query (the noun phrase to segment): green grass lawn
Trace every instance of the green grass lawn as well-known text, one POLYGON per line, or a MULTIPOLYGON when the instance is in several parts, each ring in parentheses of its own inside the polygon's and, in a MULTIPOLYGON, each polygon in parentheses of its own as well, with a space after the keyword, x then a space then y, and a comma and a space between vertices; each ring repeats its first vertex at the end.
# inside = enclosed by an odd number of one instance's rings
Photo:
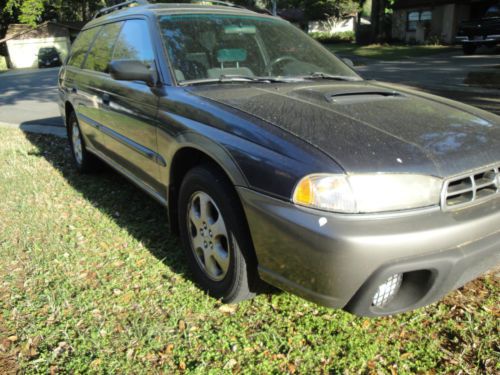
POLYGON ((428 56, 440 53, 449 52, 459 50, 455 47, 436 45, 386 45, 376 44, 364 46, 359 46, 355 44, 348 44, 341 43, 337 44, 326 44, 325 46, 332 52, 337 53, 365 58, 371 58, 381 60, 401 60, 418 57, 428 56))
POLYGON ((0 374, 18 370, 27 373, 166 373, 187 372, 200 374, 230 372, 255 373, 383 373, 494 373, 499 371, 498 310, 499 280, 492 274, 474 282, 447 297, 443 302, 401 316, 373 319, 358 318, 338 310, 323 308, 286 293, 260 296, 237 306, 226 306, 204 294, 192 283, 177 239, 169 234, 164 209, 112 170, 84 176, 74 171, 65 140, 43 135, 25 135, 18 130, 0 129, 0 311, 0 374))

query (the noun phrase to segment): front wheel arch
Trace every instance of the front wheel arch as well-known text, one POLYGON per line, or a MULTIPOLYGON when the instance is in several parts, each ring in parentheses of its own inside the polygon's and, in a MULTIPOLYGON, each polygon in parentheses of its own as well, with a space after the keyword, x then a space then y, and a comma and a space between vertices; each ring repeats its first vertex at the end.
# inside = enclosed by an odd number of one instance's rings
MULTIPOLYGON (((186 174, 194 167, 205 164, 219 171, 225 177, 226 181, 234 187, 236 185, 247 186, 247 182, 242 173, 227 153, 222 153, 222 159, 217 159, 210 154, 200 149, 196 143, 188 143, 177 149, 171 158, 170 167, 168 171, 168 188, 167 195, 169 220, 171 229, 175 234, 179 234, 177 217, 178 215, 177 202, 179 194, 179 189, 186 174)), ((211 150, 215 152, 221 150, 211 150)), ((236 195, 236 190, 233 188, 236 195)))

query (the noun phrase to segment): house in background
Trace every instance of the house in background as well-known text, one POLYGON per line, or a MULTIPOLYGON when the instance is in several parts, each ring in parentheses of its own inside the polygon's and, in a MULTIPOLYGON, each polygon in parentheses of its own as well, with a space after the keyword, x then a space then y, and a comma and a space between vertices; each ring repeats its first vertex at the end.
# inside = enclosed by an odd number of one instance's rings
MULTIPOLYGON (((278 16, 290 22, 305 31, 312 33, 325 33, 332 34, 344 32, 356 32, 357 15, 347 16, 343 18, 332 18, 325 20, 308 20, 303 9, 295 8, 290 8, 288 9, 284 9, 278 10, 278 16)), ((360 18, 361 25, 370 25, 370 21, 365 18, 360 18)))
POLYGON ((499 0, 396 0, 392 20, 392 39, 408 42, 424 43, 429 40, 434 40, 449 44, 453 43, 461 22, 476 18, 480 18, 489 6, 493 5, 499 0))
MULTIPOLYGON (((310 21, 308 25, 308 32, 323 32, 331 34, 339 33, 344 32, 356 32, 357 16, 351 16, 339 19, 332 18, 328 20, 310 21)), ((360 18, 361 25, 366 26, 370 25, 370 21, 365 18, 360 18)))
POLYGON ((10 25, 4 39, 0 40, 0 43, 6 43, 10 67, 15 69, 26 68, 38 68, 38 55, 40 50, 46 50, 51 47, 56 49, 62 62, 66 58, 69 52, 72 40, 76 37, 82 25, 74 24, 69 25, 53 22, 46 22, 39 25, 34 28, 27 25, 17 24, 10 25))

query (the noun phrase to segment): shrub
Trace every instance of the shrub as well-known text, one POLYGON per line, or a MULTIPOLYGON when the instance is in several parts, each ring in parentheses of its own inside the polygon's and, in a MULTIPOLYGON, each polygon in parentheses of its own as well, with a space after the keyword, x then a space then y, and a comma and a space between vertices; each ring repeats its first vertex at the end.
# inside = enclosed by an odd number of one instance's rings
POLYGON ((0 56, 0 71, 7 70, 8 68, 6 58, 4 56, 0 56))
POLYGON ((352 31, 346 31, 344 32, 333 33, 325 32, 313 32, 309 34, 313 38, 322 43, 327 43, 355 42, 355 33, 352 31))
POLYGON ((441 45, 443 44, 441 40, 440 36, 436 35, 431 35, 426 39, 425 44, 428 45, 436 46, 441 45))

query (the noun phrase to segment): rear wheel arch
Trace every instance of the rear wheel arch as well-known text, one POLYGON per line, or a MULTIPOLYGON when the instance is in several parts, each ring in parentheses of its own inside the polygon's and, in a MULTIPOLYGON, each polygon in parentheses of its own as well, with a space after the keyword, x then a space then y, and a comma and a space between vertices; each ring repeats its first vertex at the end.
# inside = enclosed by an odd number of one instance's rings
POLYGON ((68 101, 66 101, 65 106, 65 125, 68 132, 69 130, 69 120, 71 113, 75 113, 76 115, 76 112, 72 104, 68 101))

